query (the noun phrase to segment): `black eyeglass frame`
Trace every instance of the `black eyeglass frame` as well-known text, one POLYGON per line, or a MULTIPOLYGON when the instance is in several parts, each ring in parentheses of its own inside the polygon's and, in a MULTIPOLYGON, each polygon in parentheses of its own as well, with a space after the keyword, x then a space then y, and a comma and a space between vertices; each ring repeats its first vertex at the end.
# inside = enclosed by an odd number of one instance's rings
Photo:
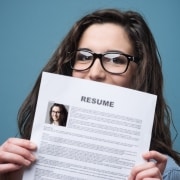
POLYGON ((129 66, 130 61, 135 62, 137 64, 139 63, 140 59, 141 58, 133 56, 120 52, 122 51, 111 51, 104 53, 100 53, 100 54, 92 52, 92 51, 85 49, 81 48, 83 49, 79 49, 71 53, 69 51, 69 54, 75 54, 79 51, 82 51, 90 53, 93 57, 93 59, 90 66, 87 68, 81 70, 74 68, 75 60, 74 61, 75 56, 72 60, 72 58, 71 56, 70 65, 71 69, 77 71, 82 72, 80 71, 85 71, 89 69, 93 66, 94 63, 97 58, 100 60, 100 63, 103 69, 107 72, 111 74, 113 74, 117 75, 122 74, 126 72, 129 66), (120 73, 115 73, 107 70, 104 66, 102 61, 102 57, 107 54, 117 54, 117 53, 126 57, 128 61, 126 67, 124 71, 120 73))

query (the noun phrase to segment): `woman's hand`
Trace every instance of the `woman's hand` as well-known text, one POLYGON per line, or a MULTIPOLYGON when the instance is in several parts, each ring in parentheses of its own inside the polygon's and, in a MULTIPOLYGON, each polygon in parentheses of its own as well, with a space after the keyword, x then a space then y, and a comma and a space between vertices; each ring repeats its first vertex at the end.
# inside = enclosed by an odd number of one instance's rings
POLYGON ((147 162, 143 164, 135 166, 131 171, 131 173, 128 179, 129 180, 162 180, 162 175, 166 166, 167 158, 166 156, 156 151, 150 151, 144 154, 143 153, 143 157, 147 162))
POLYGON ((6 173, 7 172, 11 172, 19 169, 24 166, 29 166, 33 162, 35 161, 35 157, 32 153, 32 151, 36 150, 36 145, 31 142, 28 140, 21 139, 17 138, 9 138, 5 143, 0 146, 0 174, 6 173))

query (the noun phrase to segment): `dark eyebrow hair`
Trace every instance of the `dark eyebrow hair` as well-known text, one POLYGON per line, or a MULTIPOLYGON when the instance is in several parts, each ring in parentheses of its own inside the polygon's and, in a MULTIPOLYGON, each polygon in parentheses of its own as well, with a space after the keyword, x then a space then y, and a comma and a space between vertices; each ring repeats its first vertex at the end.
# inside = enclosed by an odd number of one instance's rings
MULTIPOLYGON (((127 54, 119 50, 108 50, 100 54, 112 53, 110 52, 114 53, 127 54)), ((76 50, 83 50, 88 51, 94 53, 96 53, 91 50, 92 49, 86 48, 79 48, 76 50)))
POLYGON ((106 53, 114 53, 127 54, 119 50, 107 50, 106 53))
POLYGON ((80 51, 78 50, 83 50, 88 51, 93 53, 93 51, 91 49, 87 48, 79 48, 76 50, 80 51))

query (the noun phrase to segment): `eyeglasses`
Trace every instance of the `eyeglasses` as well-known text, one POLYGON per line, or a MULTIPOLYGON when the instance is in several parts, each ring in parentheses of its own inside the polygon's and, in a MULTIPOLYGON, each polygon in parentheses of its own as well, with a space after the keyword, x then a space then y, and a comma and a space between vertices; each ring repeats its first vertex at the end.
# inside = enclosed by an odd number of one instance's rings
POLYGON ((123 53, 119 51, 112 51, 101 54, 97 54, 86 49, 80 49, 72 53, 71 54, 71 62, 70 60, 71 69, 78 71, 84 71, 90 69, 93 65, 96 59, 99 58, 102 68, 106 71, 112 74, 121 74, 126 72, 128 68, 130 61, 132 61, 136 63, 137 63, 141 60, 137 57, 136 57, 129 55, 123 53))
POLYGON ((55 114, 60 114, 62 112, 56 111, 50 111, 55 114))

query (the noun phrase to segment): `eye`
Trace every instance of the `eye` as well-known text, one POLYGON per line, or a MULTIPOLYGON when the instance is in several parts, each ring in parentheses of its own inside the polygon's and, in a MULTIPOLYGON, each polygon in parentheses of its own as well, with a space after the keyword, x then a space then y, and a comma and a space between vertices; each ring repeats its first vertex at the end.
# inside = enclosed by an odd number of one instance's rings
POLYGON ((91 53, 90 52, 82 51, 77 51, 76 56, 76 60, 79 61, 84 61, 93 60, 93 57, 91 53))
POLYGON ((104 55, 104 58, 106 62, 110 62, 116 64, 122 65, 127 64, 127 58, 123 55, 114 53, 110 54, 111 53, 104 55))

